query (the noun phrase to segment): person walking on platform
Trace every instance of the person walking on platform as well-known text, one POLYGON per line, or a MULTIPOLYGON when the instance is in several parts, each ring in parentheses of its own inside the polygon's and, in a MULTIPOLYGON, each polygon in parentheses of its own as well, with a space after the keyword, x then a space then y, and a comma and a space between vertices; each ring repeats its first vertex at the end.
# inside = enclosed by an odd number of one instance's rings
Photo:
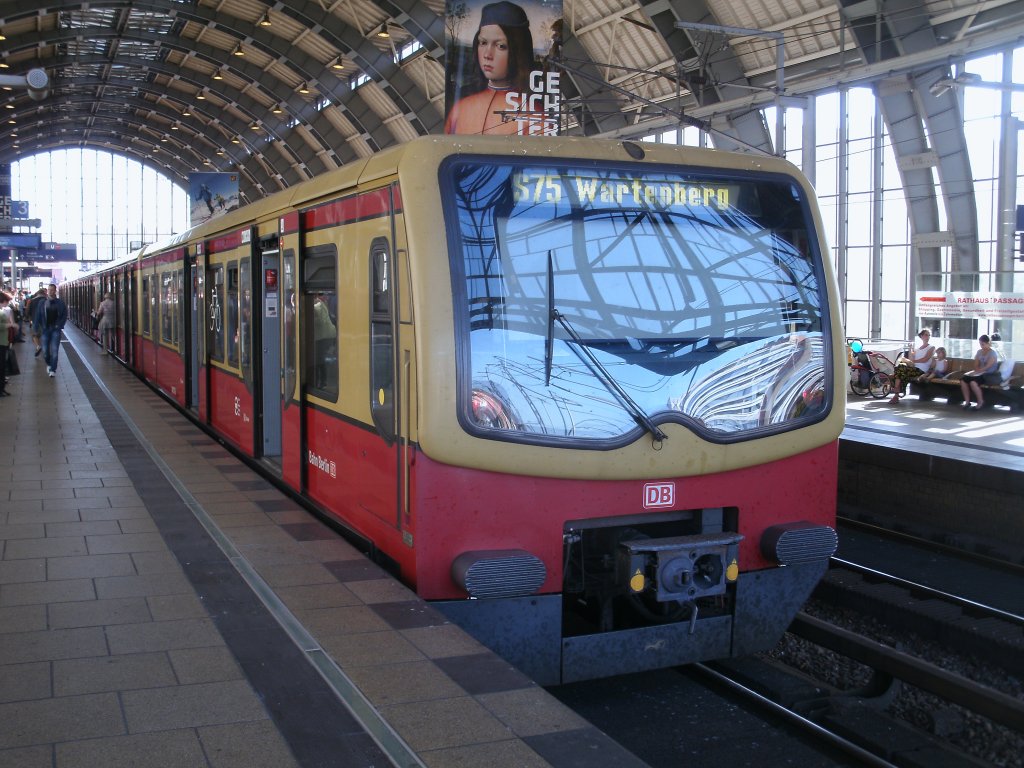
POLYGON ((8 367, 8 356, 11 351, 11 344, 15 336, 15 327, 13 321, 13 316, 10 306, 10 296, 0 290, 0 396, 6 396, 10 394, 6 391, 8 367))
POLYGON ((100 340, 103 347, 107 353, 112 353, 116 316, 116 309, 112 294, 106 292, 101 302, 97 313, 98 319, 98 330, 100 334, 100 340))
POLYGON ((55 376, 58 363, 61 335, 67 319, 67 307, 64 301, 57 296, 57 285, 50 282, 45 299, 35 299, 34 304, 38 303, 38 309, 34 311, 34 319, 42 329, 42 348, 48 368, 48 374, 51 378, 55 376))
POLYGON ((45 288, 40 287, 37 292, 30 297, 26 304, 26 318, 31 327, 31 335, 35 348, 35 357, 38 357, 42 351, 42 328, 37 322, 36 317, 40 303, 45 301, 47 296, 45 288))

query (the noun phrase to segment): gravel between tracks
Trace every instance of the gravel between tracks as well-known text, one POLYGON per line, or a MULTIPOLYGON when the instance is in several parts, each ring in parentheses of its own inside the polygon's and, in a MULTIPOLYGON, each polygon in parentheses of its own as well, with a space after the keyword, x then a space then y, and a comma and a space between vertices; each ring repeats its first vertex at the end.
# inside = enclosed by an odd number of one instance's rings
MULTIPOLYGON (((1009 768, 1024 768, 1024 734, 1006 728, 921 690, 901 683, 899 691, 885 711, 954 745, 968 754, 997 766, 1009 768)), ((998 666, 973 656, 963 656, 914 633, 898 633, 870 618, 811 599, 804 609, 808 614, 913 655, 951 672, 958 674, 1024 701, 1024 681, 998 666)), ((766 655, 841 690, 856 689, 866 684, 871 676, 870 668, 787 633, 776 647, 766 655)))

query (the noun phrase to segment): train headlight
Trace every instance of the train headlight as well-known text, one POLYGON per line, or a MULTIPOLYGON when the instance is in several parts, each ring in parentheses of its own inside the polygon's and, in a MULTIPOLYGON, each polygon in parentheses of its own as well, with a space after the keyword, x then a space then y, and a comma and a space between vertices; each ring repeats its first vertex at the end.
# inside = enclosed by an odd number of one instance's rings
POLYGON ((478 426, 495 429, 515 429, 515 420, 511 410, 498 395, 484 389, 474 388, 471 394, 470 410, 473 420, 478 426))

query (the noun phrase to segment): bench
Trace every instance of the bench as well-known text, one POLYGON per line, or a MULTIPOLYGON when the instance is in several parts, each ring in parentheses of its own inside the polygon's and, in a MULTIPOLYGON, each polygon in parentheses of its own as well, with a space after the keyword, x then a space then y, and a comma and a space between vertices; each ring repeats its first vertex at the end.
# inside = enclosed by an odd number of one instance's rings
MULTIPOLYGON (((996 405, 1008 406, 1012 412, 1024 410, 1024 363, 1007 360, 1000 363, 1001 384, 980 384, 984 398, 984 404, 986 408, 996 405)), ((960 379, 964 372, 971 370, 974 365, 973 359, 954 359, 950 358, 950 371, 945 377, 924 382, 913 380, 909 381, 909 393, 915 395, 922 400, 931 400, 935 398, 945 398, 948 404, 959 404, 963 402, 960 379)))

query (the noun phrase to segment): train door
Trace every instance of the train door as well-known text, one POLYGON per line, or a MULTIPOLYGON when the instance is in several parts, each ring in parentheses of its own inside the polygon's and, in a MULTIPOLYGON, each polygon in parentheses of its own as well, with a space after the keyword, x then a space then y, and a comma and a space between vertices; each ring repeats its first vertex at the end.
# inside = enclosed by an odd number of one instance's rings
POLYGON ((195 292, 196 309, 193 315, 196 321, 196 339, 198 375, 198 415, 200 422, 208 423, 210 410, 209 403, 209 368, 210 346, 208 342, 210 336, 214 331, 214 324, 220 321, 219 313, 215 316, 209 304, 212 300, 210 296, 211 286, 208 273, 208 262, 203 241, 196 245, 196 263, 193 288, 195 292))
POLYGON ((283 480, 293 488, 305 490, 305 468, 304 404, 301 395, 300 367, 302 363, 298 342, 301 319, 297 309, 298 296, 297 257, 301 243, 300 216, 295 212, 280 219, 278 247, 281 265, 279 299, 283 304, 281 311, 281 345, 283 361, 283 381, 282 385, 280 470, 283 480))
POLYGON ((113 272, 111 279, 111 289, 114 302, 115 314, 114 329, 110 336, 109 341, 113 354, 117 356, 122 356, 121 332, 124 327, 124 310, 125 296, 122 292, 124 287, 123 274, 120 270, 113 272))
POLYGON ((155 383, 156 365, 156 346, 159 338, 158 317, 156 311, 156 303, 159 290, 156 271, 155 262, 151 260, 140 264, 140 294, 141 342, 139 346, 139 369, 144 379, 150 383, 155 383))
POLYGON ((122 348, 122 354, 129 367, 137 370, 136 365, 135 343, 138 315, 137 265, 134 263, 126 267, 123 277, 123 284, 124 300, 122 309, 121 322, 123 343, 122 348))
POLYGON ((396 471, 400 457, 397 453, 395 413, 395 387, 394 332, 392 305, 393 284, 392 254, 387 240, 381 236, 372 241, 369 253, 364 258, 369 258, 369 315, 367 319, 369 335, 369 385, 370 413, 376 430, 384 442, 384 451, 376 461, 367 462, 364 468, 364 505, 395 527, 401 527, 400 511, 396 503, 400 496, 396 491, 402 474, 396 471))
POLYGON ((262 316, 261 329, 261 363, 259 367, 261 383, 260 390, 262 398, 262 454, 265 459, 276 465, 280 463, 282 444, 282 423, 285 371, 281 364, 282 340, 282 327, 285 322, 285 316, 287 297, 282 294, 281 269, 281 256, 278 244, 278 237, 274 235, 260 240, 262 268, 260 284, 262 316))
POLYGON ((200 358, 200 342, 202 323, 200 318, 202 305, 201 294, 202 273, 198 267, 196 254, 192 253, 186 257, 185 294, 184 300, 186 309, 185 316, 185 337, 187 348, 186 358, 187 406, 193 413, 198 412, 199 404, 200 358))
POLYGON ((408 545, 412 545, 409 490, 411 457, 410 435, 412 398, 411 314, 404 268, 407 259, 402 218, 392 201, 389 237, 379 236, 373 238, 362 258, 368 259, 369 316, 365 320, 369 334, 369 406, 373 424, 384 445, 383 452, 373 461, 366 461, 361 468, 365 498, 361 503, 399 531, 408 545))

